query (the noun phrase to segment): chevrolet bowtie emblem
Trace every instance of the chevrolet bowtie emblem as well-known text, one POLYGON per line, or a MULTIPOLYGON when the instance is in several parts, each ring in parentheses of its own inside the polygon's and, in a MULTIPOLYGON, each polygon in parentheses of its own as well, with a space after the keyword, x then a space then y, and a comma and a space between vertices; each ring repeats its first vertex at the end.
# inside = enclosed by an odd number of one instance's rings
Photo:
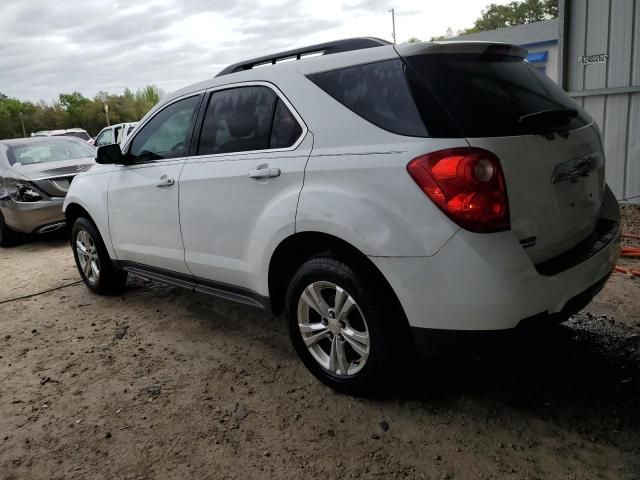
POLYGON ((553 184, 566 181, 576 181, 581 177, 590 176, 588 175, 598 167, 598 160, 596 156, 589 156, 585 158, 576 159, 561 163, 556 166, 553 173, 551 183, 553 184))

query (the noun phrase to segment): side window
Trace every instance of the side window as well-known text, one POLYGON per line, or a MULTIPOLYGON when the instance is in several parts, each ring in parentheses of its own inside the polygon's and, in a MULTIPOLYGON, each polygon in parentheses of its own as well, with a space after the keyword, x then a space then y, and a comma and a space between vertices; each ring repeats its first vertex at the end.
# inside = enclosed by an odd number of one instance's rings
POLYGON ((97 138, 95 142, 96 147, 97 147, 114 143, 113 141, 112 134, 112 129, 108 129, 108 130, 103 131, 97 138))
POLYGON ((114 143, 121 143, 121 135, 122 127, 116 127, 114 130, 114 143))
POLYGON ((199 155, 214 154, 269 149, 272 135, 271 129, 278 98, 276 94, 269 88, 260 86, 248 86, 213 92, 211 96, 203 124, 198 152, 199 155))
POLYGON ((311 75, 307 77, 324 91, 349 109, 370 122, 386 130, 403 135, 422 137, 427 136, 427 132, 413 98, 405 76, 404 68, 401 60, 397 59, 361 65, 311 75))
POLYGON ((201 96, 197 95, 173 103, 159 112, 146 124, 142 128, 133 139, 129 153, 133 157, 133 161, 144 161, 175 158, 186 156, 188 152, 188 144, 192 126, 201 96))
POLYGON ((295 143, 302 133, 302 128, 298 122, 282 100, 278 99, 276 110, 274 116, 269 148, 284 148, 292 146, 295 143))

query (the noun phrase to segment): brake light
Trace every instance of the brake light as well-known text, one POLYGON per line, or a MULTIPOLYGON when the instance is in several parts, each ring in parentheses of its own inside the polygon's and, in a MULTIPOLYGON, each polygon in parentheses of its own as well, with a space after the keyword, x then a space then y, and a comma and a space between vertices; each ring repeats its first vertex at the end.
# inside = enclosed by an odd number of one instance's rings
POLYGON ((422 190, 446 215, 463 228, 475 232, 484 233, 508 230, 510 226, 507 196, 503 172, 499 160, 492 152, 478 148, 462 147, 436 151, 413 159, 407 166, 408 172, 422 190))

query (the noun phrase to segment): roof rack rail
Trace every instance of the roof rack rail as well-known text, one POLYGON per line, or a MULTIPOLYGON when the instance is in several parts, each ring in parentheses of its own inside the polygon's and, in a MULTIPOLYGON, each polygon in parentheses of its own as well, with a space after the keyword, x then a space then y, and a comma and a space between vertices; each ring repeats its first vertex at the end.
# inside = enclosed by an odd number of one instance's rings
POLYGON ((216 75, 216 77, 251 69, 255 67, 270 64, 275 64, 279 61, 286 60, 299 60, 305 56, 318 55, 325 55, 362 49, 383 46, 391 43, 382 39, 371 37, 357 37, 318 44, 268 55, 236 63, 226 67, 216 75))

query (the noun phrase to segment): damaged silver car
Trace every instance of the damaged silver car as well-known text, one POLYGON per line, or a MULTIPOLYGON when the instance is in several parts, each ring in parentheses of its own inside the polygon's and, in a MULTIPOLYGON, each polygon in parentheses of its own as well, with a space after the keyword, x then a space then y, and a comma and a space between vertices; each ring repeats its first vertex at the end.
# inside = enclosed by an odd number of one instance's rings
POLYGON ((91 168, 95 163, 95 148, 84 141, 71 137, 34 137, 0 141, 0 248, 17 243, 23 233, 46 233, 62 228, 65 224, 65 219, 62 209, 64 198, 75 175, 91 168))

